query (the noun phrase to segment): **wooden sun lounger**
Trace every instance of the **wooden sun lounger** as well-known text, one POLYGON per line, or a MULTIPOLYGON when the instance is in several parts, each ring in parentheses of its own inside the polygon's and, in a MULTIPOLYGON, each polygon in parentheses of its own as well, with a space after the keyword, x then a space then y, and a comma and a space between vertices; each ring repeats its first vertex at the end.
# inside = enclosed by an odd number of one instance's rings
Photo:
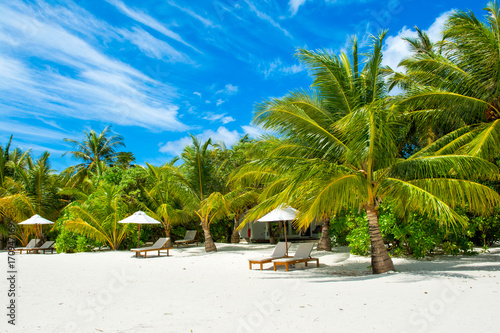
MULTIPOLYGON (((282 258, 286 258, 286 250, 285 243, 281 242, 279 242, 276 246, 273 252, 270 257, 264 257, 260 258, 248 259, 249 261, 249 269, 252 269, 252 264, 260 264, 260 270, 263 270, 263 264, 265 263, 269 263, 276 259, 282 258)), ((288 248, 290 247, 291 243, 288 243, 288 248)))
POLYGON ((306 268, 309 261, 316 261, 317 267, 319 267, 319 258, 312 258, 310 255, 314 246, 314 243, 303 243, 299 245, 299 246, 293 258, 287 258, 277 259, 272 261, 274 265, 274 271, 276 271, 278 265, 284 265, 287 271, 289 271, 289 266, 299 263, 305 263, 306 268))
POLYGON ((51 251, 52 254, 55 249, 53 247, 55 243, 54 241, 46 241, 44 244, 39 247, 35 247, 26 251, 29 253, 39 253, 39 251, 43 251, 43 253, 44 255, 46 251, 51 251))
POLYGON ((195 241, 197 246, 198 244, 198 240, 195 240, 197 232, 196 230, 187 230, 184 239, 175 241, 175 243, 177 246, 185 244, 187 247, 189 243, 194 243, 195 241))
POLYGON ((33 239, 25 246, 27 247, 22 247, 16 248, 15 247, 14 252, 19 252, 21 255, 23 251, 24 251, 28 252, 29 250, 34 248, 40 243, 40 239, 33 239))
POLYGON ((150 247, 139 248, 135 249, 131 249, 131 251, 135 252, 136 257, 140 257, 142 252, 144 252, 144 257, 147 258, 147 252, 156 251, 158 252, 158 256, 160 256, 162 251, 166 250, 167 252, 167 256, 169 256, 169 250, 174 248, 173 247, 169 247, 169 242, 170 238, 159 238, 155 244, 154 244, 150 247))

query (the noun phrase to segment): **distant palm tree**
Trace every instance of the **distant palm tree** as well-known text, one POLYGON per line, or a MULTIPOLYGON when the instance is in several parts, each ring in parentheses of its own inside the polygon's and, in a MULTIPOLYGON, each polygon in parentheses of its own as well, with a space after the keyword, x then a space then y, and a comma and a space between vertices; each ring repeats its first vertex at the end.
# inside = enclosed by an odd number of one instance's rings
MULTIPOLYGON (((7 216, 16 222, 20 222, 27 219, 36 214, 54 221, 58 216, 60 211, 63 207, 63 203, 58 193, 59 189, 59 178, 50 167, 49 158, 50 154, 47 151, 34 161, 26 153, 12 156, 8 164, 11 169, 11 176, 5 177, 0 198, 0 211, 3 215, 7 216)), ((19 238, 25 240, 29 235, 29 231, 22 230, 20 234, 19 238)))
POLYGON ((117 250, 120 245, 132 229, 129 224, 125 224, 117 223, 121 220, 129 213, 129 209, 127 205, 123 200, 123 194, 117 186, 104 183, 83 203, 74 202, 67 207, 70 214, 71 218, 65 222, 64 226, 67 230, 75 232, 100 242, 107 243, 113 250, 117 250))
POLYGON ((6 177, 4 181, 5 194, 1 199, 0 207, 18 222, 28 218, 35 214, 38 214, 49 219, 57 217, 62 203, 57 193, 59 189, 58 184, 58 178, 50 167, 49 158, 50 154, 46 151, 37 160, 33 161, 27 156, 27 168, 14 164, 12 160, 9 162, 14 169, 14 173, 12 177, 6 177))
POLYGON ((186 206, 190 203, 185 201, 186 197, 177 191, 179 189, 172 185, 171 178, 171 170, 174 166, 175 160, 167 164, 170 168, 158 167, 146 163, 147 167, 146 170, 149 180, 148 186, 142 187, 146 203, 139 203, 143 210, 149 213, 152 217, 161 221, 165 231, 166 237, 170 237, 171 227, 176 224, 181 224, 188 221, 191 216, 188 212, 189 208, 186 206))
POLYGON ((381 72, 382 48, 385 33, 373 38, 372 51, 367 57, 363 69, 359 69, 357 43, 353 41, 351 57, 343 53, 338 57, 322 51, 318 52, 299 50, 298 56, 312 70, 314 93, 297 92, 283 98, 266 101, 258 107, 254 122, 266 129, 275 131, 281 138, 267 138, 268 156, 250 163, 240 171, 241 175, 253 170, 255 177, 262 177, 259 173, 281 175, 266 184, 268 196, 267 201, 260 211, 256 210, 245 219, 252 219, 271 208, 283 204, 291 205, 299 210, 298 227, 307 227, 315 219, 331 218, 347 209, 363 209, 367 215, 371 245, 372 271, 377 274, 395 269, 383 241, 378 220, 378 207, 383 202, 392 208, 394 212, 403 217, 408 210, 426 214, 440 224, 453 225, 467 222, 452 208, 459 206, 480 212, 489 212, 500 200, 500 196, 489 188, 470 180, 488 176, 498 171, 495 166, 480 158, 456 155, 399 159, 398 139, 405 134, 406 127, 401 123, 399 110, 393 107, 393 101, 386 93, 386 86, 381 72))
POLYGON ((85 135, 85 139, 81 142, 71 139, 65 138, 64 141, 70 143, 73 147, 73 151, 66 152, 65 154, 71 154, 76 160, 80 160, 82 163, 70 168, 79 179, 83 179, 86 174, 90 171, 96 172, 97 176, 101 176, 105 165, 110 165, 114 163, 129 165, 134 159, 132 153, 126 152, 118 152, 117 149, 121 147, 125 147, 122 136, 118 135, 114 135, 108 137, 111 133, 111 129, 108 125, 99 135, 93 129, 89 132, 84 131, 85 135))
POLYGON ((401 105, 409 110, 416 124, 426 131, 431 123, 435 129, 445 130, 445 135, 421 151, 421 155, 435 155, 453 153, 466 154, 483 158, 493 161, 499 157, 500 143, 500 15, 498 1, 491 1, 486 8, 485 23, 476 18, 473 12, 456 11, 447 20, 443 34, 443 40, 424 52, 415 47, 413 56, 400 62, 406 73, 392 73, 392 86, 399 86, 407 91, 402 97, 401 105))
POLYGON ((191 135, 192 141, 191 145, 185 147, 181 155, 183 163, 180 167, 166 164, 164 168, 168 169, 171 174, 170 181, 170 185, 179 197, 183 196, 186 203, 187 210, 190 211, 198 217, 205 236, 205 248, 207 252, 216 251, 217 249, 210 233, 210 225, 214 218, 224 211, 225 206, 219 192, 214 191, 214 182, 212 182, 215 173, 215 169, 210 159, 210 155, 209 148, 211 144, 211 140, 209 139, 203 143, 195 137, 191 135))

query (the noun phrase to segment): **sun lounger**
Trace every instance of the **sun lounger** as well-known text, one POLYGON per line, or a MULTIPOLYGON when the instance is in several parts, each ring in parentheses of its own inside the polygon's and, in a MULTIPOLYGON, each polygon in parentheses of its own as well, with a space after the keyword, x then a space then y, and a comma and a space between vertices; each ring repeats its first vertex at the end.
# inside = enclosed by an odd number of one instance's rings
POLYGON ((45 251, 51 251, 52 254, 55 249, 53 247, 55 243, 54 241, 47 241, 39 247, 35 247, 26 251, 29 253, 39 253, 39 251, 43 251, 43 254, 45 254, 45 251))
POLYGON ((274 270, 276 271, 278 265, 285 265, 286 271, 289 271, 289 266, 299 263, 305 263, 306 268, 309 261, 316 261, 318 268, 319 266, 319 258, 312 258, 310 255, 314 246, 314 243, 301 243, 298 248, 296 252, 292 258, 288 258, 276 259, 272 261, 274 265, 274 270))
MULTIPOLYGON (((259 258, 249 259, 249 268, 252 269, 252 264, 260 264, 260 270, 263 270, 263 264, 272 262, 272 260, 280 258, 285 258, 286 256, 286 251, 287 249, 284 242, 279 242, 274 249, 274 250, 270 257, 265 257, 259 258)), ((291 243, 288 243, 288 248, 290 247, 291 243)))
POLYGON ((197 232, 196 230, 187 230, 184 239, 175 241, 175 243, 179 248, 179 245, 185 244, 187 247, 189 243, 194 243, 195 241, 198 246, 198 241, 196 240, 195 239, 197 232))
POLYGON ((105 245, 106 246, 101 246, 92 248, 91 250, 92 252, 105 251, 111 250, 111 248, 109 246, 105 245))
POLYGON ((22 247, 16 248, 15 247, 14 252, 19 252, 21 255, 23 251, 27 251, 26 252, 31 249, 36 247, 40 242, 40 239, 33 239, 25 246, 27 247, 22 247))
POLYGON ((167 252, 167 256, 169 256, 169 250, 173 248, 174 247, 169 247, 170 243, 170 238, 159 238, 151 247, 147 247, 141 248, 131 249, 131 251, 135 252, 136 256, 137 257, 141 256, 141 253, 144 252, 144 256, 146 259, 147 255, 147 252, 153 251, 157 251, 158 252, 158 256, 160 256, 161 252, 161 251, 166 250, 167 252))

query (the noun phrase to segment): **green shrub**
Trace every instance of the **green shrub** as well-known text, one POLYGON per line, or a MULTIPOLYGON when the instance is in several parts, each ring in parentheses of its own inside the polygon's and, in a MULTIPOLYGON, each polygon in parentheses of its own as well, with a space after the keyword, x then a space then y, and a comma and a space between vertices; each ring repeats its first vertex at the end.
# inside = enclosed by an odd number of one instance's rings
POLYGON ((71 253, 76 252, 76 246, 78 235, 76 235, 76 234, 63 229, 59 234, 56 239, 55 247, 58 253, 64 252, 65 253, 71 253))

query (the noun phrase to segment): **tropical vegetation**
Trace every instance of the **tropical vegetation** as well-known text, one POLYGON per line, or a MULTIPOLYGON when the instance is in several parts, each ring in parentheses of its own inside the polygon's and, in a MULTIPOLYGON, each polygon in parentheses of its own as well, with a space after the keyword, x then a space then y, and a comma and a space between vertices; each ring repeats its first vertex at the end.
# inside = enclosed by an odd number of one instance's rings
MULTIPOLYGON (((51 169, 49 152, 34 157, 32 152, 13 147, 13 138, 0 147, 0 246, 5 246, 9 223, 19 223, 36 213, 57 223, 41 231, 44 238, 55 239, 58 252, 88 251, 94 247, 107 246, 115 251, 137 245, 138 228, 117 222, 139 210, 162 222, 162 226, 143 226, 139 243, 164 235, 176 239, 182 238, 187 229, 197 229, 207 252, 217 251, 216 242, 240 242, 239 229, 275 208, 287 205, 299 210, 294 226, 298 230, 306 230, 313 223, 323 226, 318 249, 327 251, 336 245, 349 245, 355 254, 371 255, 372 271, 378 273, 394 270, 391 256, 411 255, 420 258, 436 253, 471 254, 475 245, 486 249, 500 239, 500 188, 498 180, 500 157, 500 12, 497 0, 487 4, 485 20, 478 19, 472 12, 456 11, 448 19, 440 41, 433 41, 417 27, 417 38, 405 38, 413 53, 395 69, 382 66, 385 32, 372 36, 370 46, 360 45, 354 37, 345 52, 335 55, 331 51, 299 49, 296 55, 310 73, 312 84, 308 89, 295 89, 284 97, 265 100, 256 106, 254 123, 271 133, 252 140, 245 136, 229 148, 222 142, 203 141, 194 136, 179 156, 161 165, 136 165, 132 152, 126 152, 124 138, 107 127, 99 133, 93 130, 83 133, 82 140, 64 139, 75 164, 60 172, 51 169)), ((36 230, 18 226, 16 237, 23 246, 36 230)), ((281 237, 281 225, 269 227, 271 241, 281 237)))

